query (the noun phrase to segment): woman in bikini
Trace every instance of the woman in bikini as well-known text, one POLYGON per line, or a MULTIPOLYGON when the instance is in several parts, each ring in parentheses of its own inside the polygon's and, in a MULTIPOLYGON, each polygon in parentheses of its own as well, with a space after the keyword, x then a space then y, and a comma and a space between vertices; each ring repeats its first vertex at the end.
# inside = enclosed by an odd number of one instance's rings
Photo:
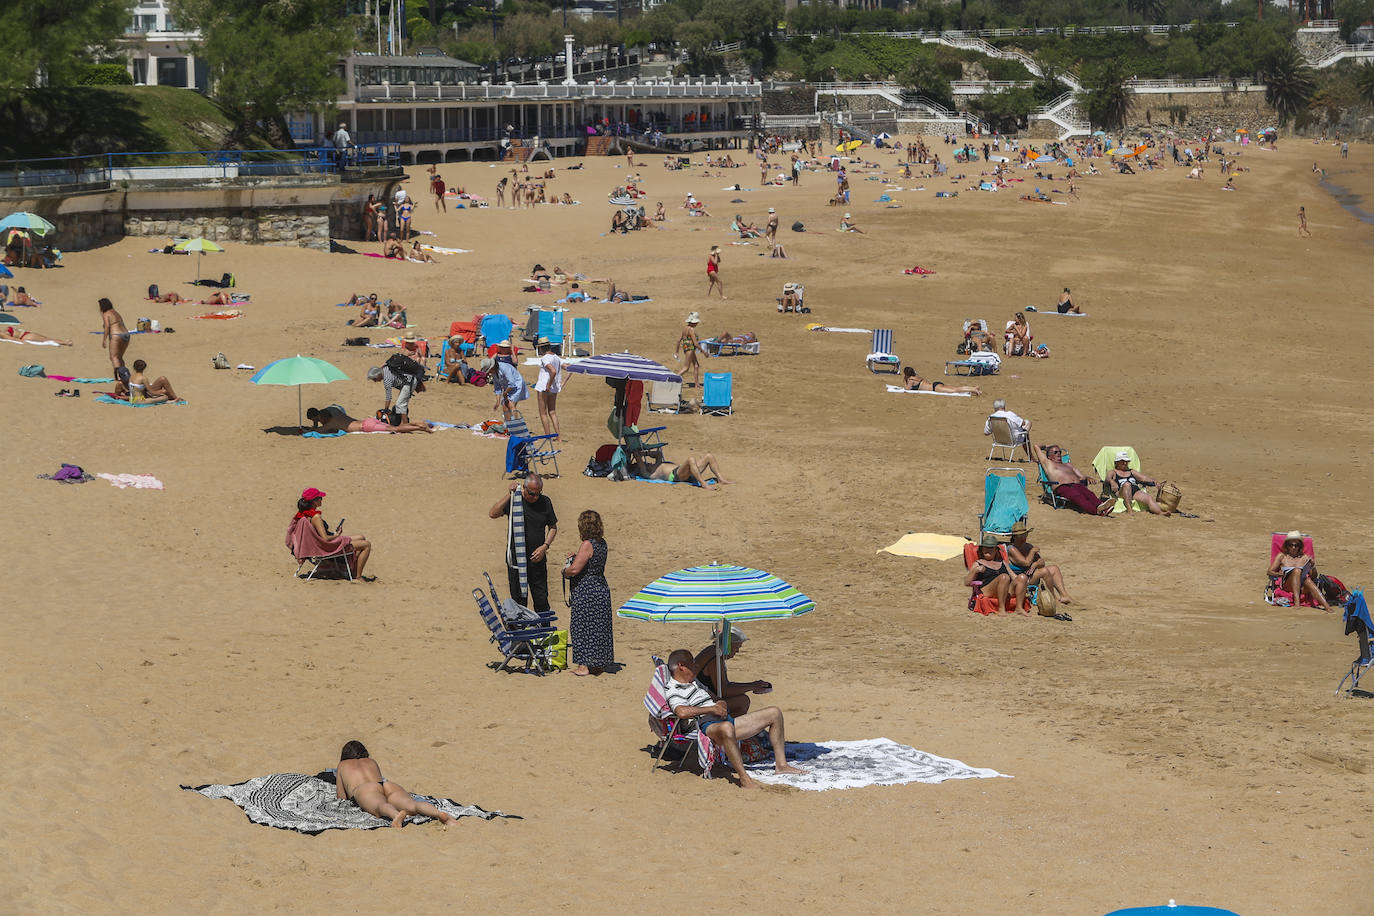
POLYGON ((372 241, 377 230, 377 204, 374 194, 369 194, 363 210, 363 216, 365 227, 365 231, 367 235, 365 241, 372 241))
POLYGON ((905 367, 903 371, 903 389, 910 391, 926 391, 982 395, 981 388, 974 386, 951 386, 939 381, 928 381, 918 375, 912 367, 905 367))
POLYGON ((6 324, 0 330, 0 335, 5 339, 17 342, 38 343, 56 343, 62 346, 73 346, 73 341, 47 337, 32 331, 18 329, 14 324, 6 324))
POLYGON ((721 300, 726 299, 723 289, 723 282, 720 277, 719 267, 721 258, 721 249, 717 246, 712 246, 708 259, 706 270, 708 278, 708 290, 706 295, 709 299, 710 292, 714 289, 718 289, 721 300))
POLYGON ((1014 573, 1003 559, 999 543, 994 535, 985 535, 977 551, 977 558, 970 566, 964 581, 965 586, 972 587, 975 581, 981 583, 979 594, 996 597, 999 607, 1008 606, 1009 610, 1018 610, 1023 602, 1027 586, 1027 576, 1014 573))
POLYGON ((147 367, 145 360, 137 359, 132 364, 133 373, 127 383, 116 381, 115 396, 151 403, 174 402, 180 400, 164 375, 150 382, 144 373, 147 367))
POLYGON ((1314 557, 1304 553, 1304 537, 1299 531, 1290 531, 1284 540, 1281 551, 1276 555, 1268 570, 1269 576, 1278 578, 1282 587, 1293 595, 1295 604, 1305 594, 1327 612, 1333 610, 1315 583, 1317 573, 1314 557))
POLYGON ((1115 457, 1114 466, 1107 476, 1105 481, 1110 491, 1124 502, 1126 513, 1134 512, 1134 502, 1141 502, 1152 514, 1168 516, 1169 512, 1160 507, 1154 498, 1144 487, 1148 486, 1157 487, 1159 483, 1141 472, 1130 468, 1130 455, 1126 452, 1118 452, 1115 457))
POLYGON ((378 764, 370 758, 368 750, 361 742, 354 740, 344 744, 336 773, 336 799, 351 801, 367 813, 390 821, 393 828, 402 827, 407 816, 419 815, 437 819, 445 825, 454 824, 457 819, 429 803, 417 800, 399 784, 382 777, 378 764))
POLYGON ((122 380, 127 380, 128 372, 123 359, 131 336, 121 316, 108 298, 100 298, 98 303, 102 318, 102 346, 108 348, 110 360, 116 376, 122 380))
POLYGON ((697 354, 700 343, 695 330, 700 321, 700 315, 696 312, 692 312, 687 317, 685 326, 680 335, 677 347, 681 354, 683 363, 682 372, 684 379, 688 370, 695 370, 695 386, 700 388, 701 368, 697 354))
POLYGON ((361 303, 362 307, 359 317, 352 322, 354 327, 375 327, 379 325, 380 309, 377 300, 377 295, 373 292, 361 303))

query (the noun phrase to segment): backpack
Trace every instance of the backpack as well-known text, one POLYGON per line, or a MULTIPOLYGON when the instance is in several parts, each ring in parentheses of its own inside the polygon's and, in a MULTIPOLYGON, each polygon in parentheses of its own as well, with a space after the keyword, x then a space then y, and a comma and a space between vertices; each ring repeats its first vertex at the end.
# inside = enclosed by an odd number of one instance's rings
POLYGON ((795 232, 804 232, 805 230, 804 224, 800 221, 796 221, 791 225, 791 230, 795 232))
POLYGON ((223 273, 220 283, 221 288, 231 288, 236 286, 236 279, 232 273, 223 273))
POLYGON ((417 384, 424 381, 426 377, 425 369, 412 358, 401 353, 396 353, 387 358, 385 364, 394 373, 413 377, 417 384))
POLYGON ((489 381, 488 373, 476 369, 467 379, 467 383, 476 387, 483 387, 487 385, 489 381))
POLYGON ((148 294, 147 298, 150 300, 156 300, 159 296, 159 288, 157 284, 151 284, 148 288, 148 294))

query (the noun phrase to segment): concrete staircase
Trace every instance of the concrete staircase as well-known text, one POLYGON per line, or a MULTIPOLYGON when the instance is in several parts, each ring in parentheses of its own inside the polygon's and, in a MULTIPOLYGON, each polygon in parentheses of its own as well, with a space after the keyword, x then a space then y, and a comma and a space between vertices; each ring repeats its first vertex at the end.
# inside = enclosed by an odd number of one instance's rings
POLYGON ((611 148, 614 143, 615 138, 611 136, 605 136, 597 135, 588 137, 584 155, 589 157, 596 156, 606 156, 611 154, 611 148))
POLYGON ((1089 136, 1092 131, 1091 125, 1078 106, 1074 92, 1066 92, 1045 106, 1035 110, 1030 117, 1034 120, 1047 120, 1059 129, 1058 139, 1061 143, 1075 136, 1089 136))

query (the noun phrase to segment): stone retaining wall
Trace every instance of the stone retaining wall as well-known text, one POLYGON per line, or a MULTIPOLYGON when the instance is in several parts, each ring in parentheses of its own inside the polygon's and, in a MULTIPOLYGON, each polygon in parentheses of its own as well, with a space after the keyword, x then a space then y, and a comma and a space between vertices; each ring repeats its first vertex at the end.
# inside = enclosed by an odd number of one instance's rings
POLYGON ((328 250, 331 233, 328 209, 316 207, 299 210, 279 209, 269 212, 224 210, 199 212, 194 215, 173 211, 144 211, 123 221, 123 231, 125 236, 182 237, 203 237, 212 241, 293 246, 328 250))

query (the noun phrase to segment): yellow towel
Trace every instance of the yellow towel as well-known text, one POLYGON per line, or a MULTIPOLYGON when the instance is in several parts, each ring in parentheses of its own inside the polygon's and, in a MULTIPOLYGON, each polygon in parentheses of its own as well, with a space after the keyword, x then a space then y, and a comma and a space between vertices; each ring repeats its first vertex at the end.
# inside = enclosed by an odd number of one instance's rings
POLYGON ((969 543, 968 538, 931 533, 912 533, 904 536, 895 543, 879 551, 901 556, 941 560, 946 560, 963 556, 964 544, 969 543))

